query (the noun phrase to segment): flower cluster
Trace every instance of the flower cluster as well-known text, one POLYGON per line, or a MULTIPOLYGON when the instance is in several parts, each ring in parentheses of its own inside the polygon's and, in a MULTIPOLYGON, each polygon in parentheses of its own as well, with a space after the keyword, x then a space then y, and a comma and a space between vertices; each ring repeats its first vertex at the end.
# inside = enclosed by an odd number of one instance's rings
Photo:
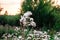
POLYGON ((32 12, 28 11, 26 13, 25 12, 23 16, 21 16, 20 23, 21 25, 22 23, 23 27, 25 26, 29 26, 36 27, 36 23, 35 23, 33 18, 29 17, 32 15, 32 12))
POLYGON ((48 35, 48 33, 46 31, 42 32, 44 31, 39 31, 35 30, 34 29, 33 34, 29 34, 27 39, 32 39, 33 37, 33 40, 49 40, 50 39, 50 35, 48 35))

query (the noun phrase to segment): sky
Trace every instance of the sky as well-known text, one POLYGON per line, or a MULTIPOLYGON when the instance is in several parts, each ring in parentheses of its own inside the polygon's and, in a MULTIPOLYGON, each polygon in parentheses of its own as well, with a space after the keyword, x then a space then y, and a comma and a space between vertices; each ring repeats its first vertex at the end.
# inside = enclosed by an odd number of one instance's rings
POLYGON ((3 13, 7 10, 8 11, 8 15, 14 15, 20 12, 18 12, 19 10, 20 7, 21 9, 22 0, 0 0, 0 7, 4 8, 3 9, 3 12, 2 10, 1 14, 5 14, 3 13))
MULTIPOLYGON (((3 13, 7 10, 8 11, 8 15, 15 15, 19 13, 18 11, 19 11, 18 7, 19 8, 21 9, 21 5, 23 1, 24 0, 0 0, 0 7, 4 8, 0 14, 5 14, 3 13)), ((60 0, 55 0, 55 4, 53 5, 58 5, 56 4, 60 5, 60 0)))
POLYGON ((56 5, 60 5, 60 0, 51 0, 56 2, 54 3, 55 7, 56 5))

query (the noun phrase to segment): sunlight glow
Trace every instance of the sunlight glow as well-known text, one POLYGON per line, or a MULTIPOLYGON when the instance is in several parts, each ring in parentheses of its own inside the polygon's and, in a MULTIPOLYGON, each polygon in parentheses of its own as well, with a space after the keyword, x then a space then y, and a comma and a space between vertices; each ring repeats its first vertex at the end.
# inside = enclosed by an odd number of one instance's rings
MULTIPOLYGON (((20 10, 18 9, 21 9, 21 5, 23 1, 24 0, 0 0, 0 7, 4 8, 3 9, 0 13, 0 14, 4 14, 6 10, 8 13, 8 15, 15 15, 20 13, 20 10)), ((53 0, 51 1, 54 1, 53 7, 54 6, 60 5, 60 0, 53 0)))
POLYGON ((21 10, 21 5, 23 1, 24 0, 0 0, 0 5, 3 9, 1 13, 2 14, 4 14, 6 10, 8 11, 8 15, 15 15, 19 13, 20 12, 18 12, 20 8, 21 10))
POLYGON ((52 2, 54 2, 53 6, 60 6, 60 0, 52 0, 52 2))

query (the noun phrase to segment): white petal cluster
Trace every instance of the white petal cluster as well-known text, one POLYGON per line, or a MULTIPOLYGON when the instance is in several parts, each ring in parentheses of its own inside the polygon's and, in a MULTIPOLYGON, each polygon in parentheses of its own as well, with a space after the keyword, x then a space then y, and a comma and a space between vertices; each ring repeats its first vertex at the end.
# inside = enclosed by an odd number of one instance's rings
POLYGON ((28 17, 32 15, 32 12, 28 11, 26 13, 25 12, 23 16, 28 17))
POLYGON ((21 36, 17 37, 20 39, 23 37, 21 36))
POLYGON ((12 37, 12 35, 10 34, 8 34, 8 37, 12 37))
POLYGON ((29 37, 28 36, 27 40, 31 40, 33 38, 29 37))
POLYGON ((56 32, 58 33, 56 34, 60 36, 60 32, 56 32))
POLYGON ((43 32, 42 31, 38 31, 34 30, 34 34, 43 34, 43 32))
POLYGON ((42 31, 38 31, 34 30, 34 33, 35 37, 39 37, 42 36, 43 32, 42 31))
POLYGON ((36 23, 33 21, 29 24, 31 24, 31 26, 36 27, 36 23))
POLYGON ((28 36, 33 37, 33 34, 29 34, 28 36))
POLYGON ((45 30, 44 32, 40 31, 34 30, 34 36, 38 38, 42 38, 42 40, 49 40, 50 37, 45 30))
POLYGON ((25 12, 23 16, 21 16, 20 23, 21 24, 22 22, 23 26, 29 25, 28 26, 36 27, 36 23, 35 23, 33 18, 29 17, 32 15, 32 12, 28 11, 26 13, 25 12), (27 20, 28 18, 29 20, 30 21, 27 20))
POLYGON ((34 19, 32 18, 30 18, 30 21, 34 21, 34 19))
POLYGON ((60 40, 60 32, 57 32, 54 36, 54 40, 60 40))
POLYGON ((20 22, 22 22, 24 18, 25 17, 21 16, 20 22))
POLYGON ((60 40, 60 39, 56 34, 54 37, 54 40, 60 40))
POLYGON ((19 27, 14 27, 16 28, 13 30, 17 31, 21 29, 19 27))

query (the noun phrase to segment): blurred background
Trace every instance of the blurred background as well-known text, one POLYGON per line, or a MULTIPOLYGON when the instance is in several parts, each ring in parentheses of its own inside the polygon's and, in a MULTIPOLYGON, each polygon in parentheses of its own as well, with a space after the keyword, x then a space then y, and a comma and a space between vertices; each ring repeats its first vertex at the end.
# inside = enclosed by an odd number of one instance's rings
MULTIPOLYGON (((44 31, 50 30, 51 34, 53 34, 58 31, 60 32, 60 0, 0 0, 0 26, 2 26, 1 28, 3 28, 3 29, 1 29, 1 32, 0 33, 1 33, 1 35, 7 32, 6 31, 4 31, 4 29, 6 27, 8 31, 9 26, 11 26, 11 29, 12 27, 21 27, 20 22, 19 20, 21 19, 21 15, 23 15, 24 13, 28 11, 31 11, 33 15, 32 15, 32 17, 34 19, 34 21, 36 23, 37 26, 33 29, 40 30, 40 29, 44 31), (4 28, 3 27, 4 27, 4 28), (2 30, 3 30, 3 31, 2 30), (52 30, 52 31, 51 31, 52 30)), ((13 30, 9 31, 9 34, 13 30)))

